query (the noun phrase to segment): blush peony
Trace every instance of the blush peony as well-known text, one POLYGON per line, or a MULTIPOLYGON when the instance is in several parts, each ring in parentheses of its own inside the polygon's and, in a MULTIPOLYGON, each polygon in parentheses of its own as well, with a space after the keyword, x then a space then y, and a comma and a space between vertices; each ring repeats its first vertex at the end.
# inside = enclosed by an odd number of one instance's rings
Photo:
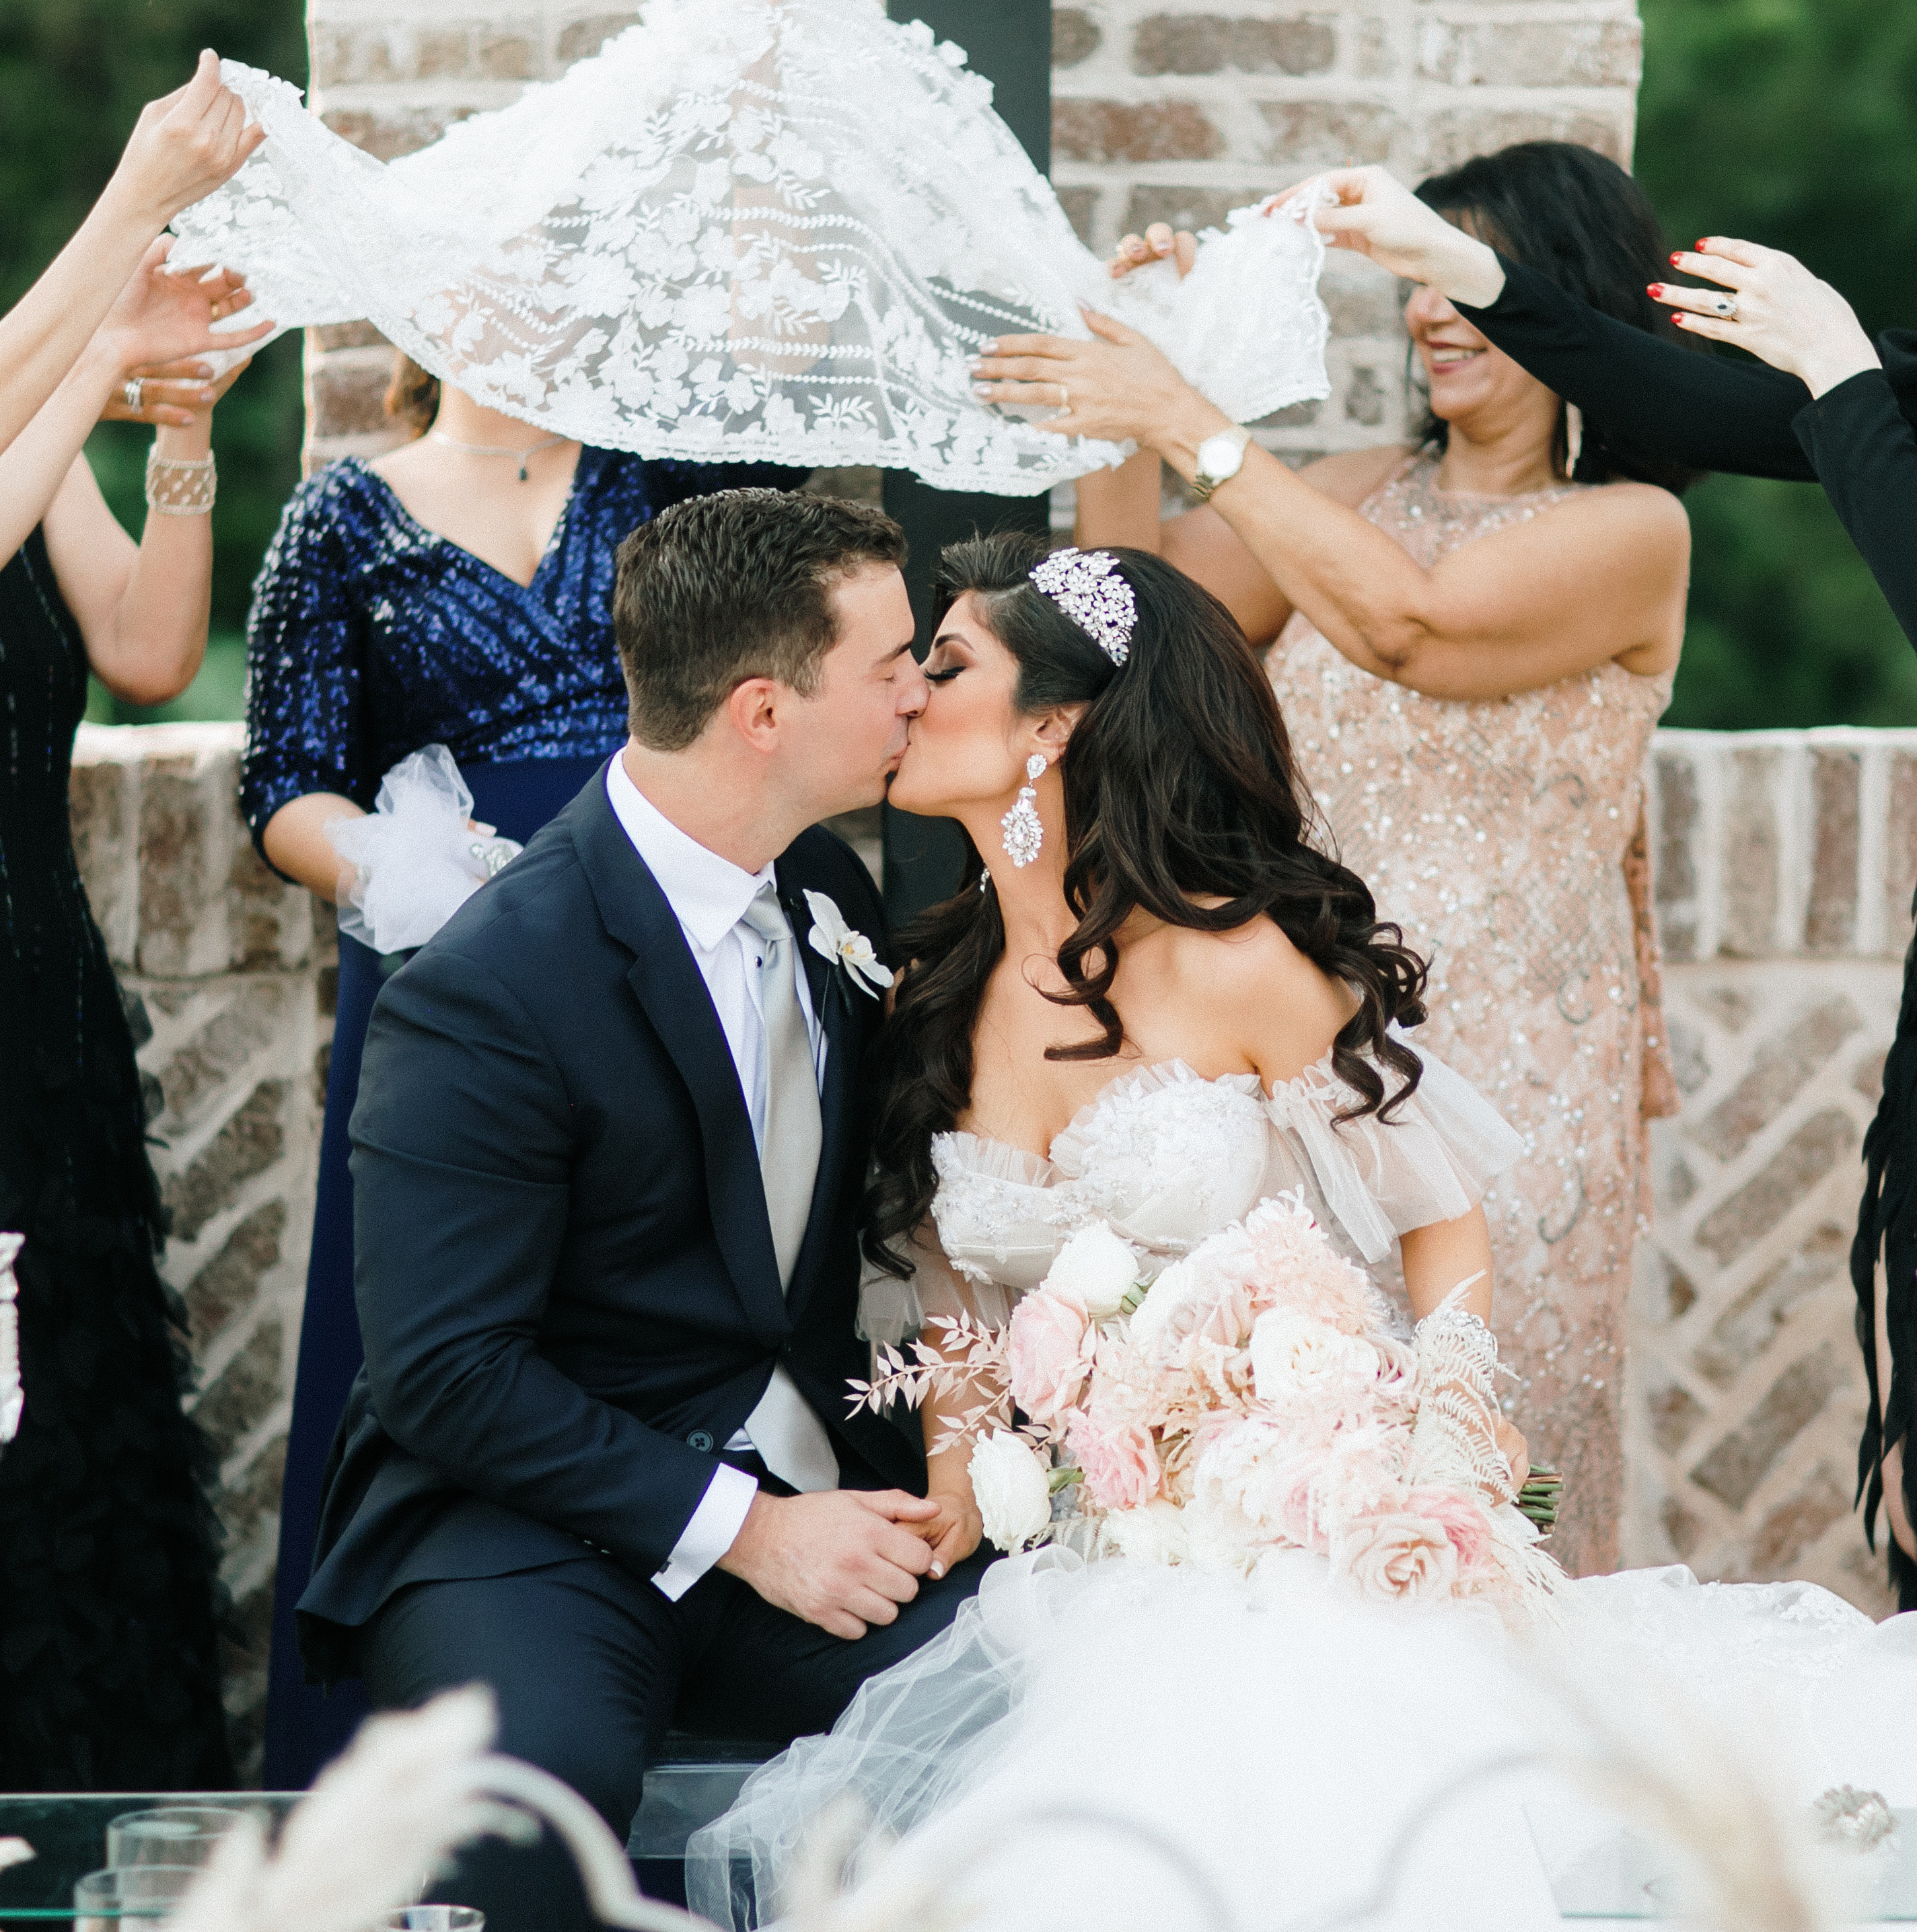
POLYGON ((1071 1455, 1083 1472, 1086 1490, 1101 1509, 1112 1510, 1141 1508, 1158 1493, 1162 1474, 1149 1431, 1135 1421, 1110 1423, 1092 1416, 1080 1416, 1073 1420, 1067 1442, 1071 1455))
POLYGON ((1022 1436, 1001 1429, 978 1439, 969 1460, 969 1472, 987 1538, 1006 1552, 1016 1552, 1047 1530, 1050 1521, 1050 1474, 1040 1456, 1022 1436))
POLYGON ((1076 1234, 1062 1247, 1046 1278, 1044 1286, 1053 1292, 1075 1296, 1094 1321, 1110 1319, 1118 1314, 1125 1297, 1138 1282, 1139 1264, 1135 1251, 1102 1222, 1076 1234))
POLYGON ((1014 1400, 1032 1420, 1048 1428, 1063 1422, 1076 1406, 1092 1368, 1095 1334, 1085 1304, 1076 1294, 1047 1286, 1023 1296, 1013 1312, 1006 1342, 1006 1366, 1014 1400))
POLYGON ((1457 1556, 1461 1582, 1469 1583, 1491 1567, 1494 1540, 1492 1522, 1484 1503, 1478 1496, 1461 1490, 1413 1490, 1405 1501, 1407 1511, 1441 1524, 1457 1556))
POLYGON ((1432 1516, 1402 1512, 1361 1518, 1342 1527, 1332 1537, 1330 1554, 1334 1572, 1369 1595, 1394 1599, 1446 1598, 1455 1594, 1459 1579, 1459 1559, 1444 1523, 1432 1516))

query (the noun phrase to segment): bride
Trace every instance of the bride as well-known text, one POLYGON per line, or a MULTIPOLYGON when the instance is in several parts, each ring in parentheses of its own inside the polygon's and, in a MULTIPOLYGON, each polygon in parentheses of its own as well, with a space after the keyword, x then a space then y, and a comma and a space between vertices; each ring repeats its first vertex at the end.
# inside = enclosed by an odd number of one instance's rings
MULTIPOLYGON (((1519 1151, 1516 1136, 1464 1081, 1411 1042, 1424 973, 1356 876, 1315 848, 1272 691, 1224 607, 1158 558, 1134 550, 1055 554, 1005 535, 954 544, 942 556, 930 700, 893 787, 894 804, 958 821, 972 850, 962 889, 899 938, 903 970, 883 1045, 867 1227, 867 1328, 888 1341, 914 1332, 957 1366, 924 1411, 938 1565, 969 1554, 984 1533, 972 1437, 1004 1391, 969 1377, 960 1341, 1003 1328, 1074 1235, 1099 1226, 1126 1242, 1147 1280, 1282 1195, 1303 1202, 1339 1256, 1370 1270, 1381 1360, 1415 1363, 1420 1431, 1441 1410, 1476 1446, 1453 1465, 1518 1556, 1522 1586, 1463 1600, 1269 1537, 1263 1549, 1145 1528, 1200 1515, 1170 1455, 1097 1533, 1000 1562, 950 1632, 865 1687, 830 1736, 802 1740, 762 1771, 689 1850, 690 1902, 727 1924, 765 1917, 801 1906, 826 1867, 849 1876, 850 1923, 904 1923, 930 1905, 986 1926, 1342 1923, 1496 1927, 1556 1923, 1544 1866, 1597 1830, 1536 1760, 1594 1731, 1645 1780, 1689 1779, 1743 1822, 1715 1850, 1732 1884, 1789 1865, 1797 1811, 1826 1785, 1877 1784, 1892 1803, 1917 1802, 1916 1643, 1810 1586, 1700 1586, 1681 1569, 1569 1582, 1531 1550, 1513 1508, 1525 1460, 1492 1395, 1485 1184, 1519 1151), (1762 1754, 1721 1746, 1757 1720, 1762 1754)), ((1081 1454, 1086 1490, 1110 1474, 1081 1454)))

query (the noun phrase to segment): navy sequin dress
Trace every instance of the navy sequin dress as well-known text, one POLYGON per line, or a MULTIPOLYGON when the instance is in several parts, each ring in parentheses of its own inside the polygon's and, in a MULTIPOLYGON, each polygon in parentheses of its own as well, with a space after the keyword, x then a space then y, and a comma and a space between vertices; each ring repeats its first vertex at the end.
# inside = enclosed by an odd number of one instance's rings
MULTIPOLYGON (((294 799, 314 793, 338 793, 371 808, 384 773, 408 754, 436 742, 449 748, 475 797, 475 817, 523 843, 573 797, 626 737, 626 698, 613 642, 611 608, 617 548, 633 529, 675 502, 721 489, 796 485, 804 473, 766 466, 672 464, 589 448, 581 450, 570 496, 529 586, 416 523, 383 479, 358 458, 336 463, 305 483, 290 500, 257 584, 248 637, 248 740, 241 802, 257 844, 272 814, 294 799)), ((384 973, 398 964, 343 934, 314 1233, 283 1496, 267 1725, 266 1788, 299 1789, 344 1743, 366 1708, 356 1679, 326 1695, 303 1680, 293 1610, 309 1577, 323 1471, 362 1352, 353 1293, 352 1201, 347 1138, 367 1022, 384 973)))
POLYGON ((26 1238, 16 1264, 24 1413, 18 1435, 0 1459, 0 1789, 10 1792, 221 1790, 233 1782, 221 1703, 215 1613, 219 1534, 205 1487, 215 1474, 212 1447, 182 1412, 188 1376, 184 1310, 156 1271, 164 1214, 146 1148, 146 1114, 131 1022, 146 1024, 137 1003, 124 1006, 102 937, 88 908, 71 841, 68 796, 72 746, 88 694, 86 651, 37 530, 0 572, 0 1220, 26 1238))

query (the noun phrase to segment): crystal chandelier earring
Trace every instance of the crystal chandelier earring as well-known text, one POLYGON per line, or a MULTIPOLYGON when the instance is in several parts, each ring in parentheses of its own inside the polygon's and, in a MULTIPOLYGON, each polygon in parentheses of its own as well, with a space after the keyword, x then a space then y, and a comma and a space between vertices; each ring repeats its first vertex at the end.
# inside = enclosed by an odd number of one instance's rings
POLYGON ((1014 806, 1002 818, 1002 847, 1015 868, 1022 868, 1035 860, 1042 848, 1042 824, 1035 807, 1036 780, 1047 771, 1049 760, 1041 753, 1029 757, 1026 768, 1027 783, 1018 792, 1014 806))

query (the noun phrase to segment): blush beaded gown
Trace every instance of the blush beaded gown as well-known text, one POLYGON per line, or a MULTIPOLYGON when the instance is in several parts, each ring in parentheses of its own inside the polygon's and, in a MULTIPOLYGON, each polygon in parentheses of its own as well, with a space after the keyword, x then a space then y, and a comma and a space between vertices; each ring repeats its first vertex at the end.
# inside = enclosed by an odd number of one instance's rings
MULTIPOLYGON (((1651 730, 1670 697, 1671 676, 1638 676, 1612 663, 1544 688, 1486 701, 1432 700, 1354 667, 1300 613, 1279 636, 1267 662, 1300 770, 1342 860, 1371 885, 1381 917, 1401 923, 1407 943, 1429 959, 1429 1020, 1417 1038, 1459 1070, 1525 1137, 1525 1154, 1488 1191, 1501 1358, 1518 1376, 1507 1401, 1537 1460, 1564 1472, 1566 1504, 1552 1551, 1574 1575, 1615 1568, 1622 1484, 1621 1405, 1625 1316, 1633 1239, 1648 1215, 1645 1118, 1674 1111, 1643 860, 1642 767, 1651 730)), ((1360 508, 1426 568, 1467 543, 1551 509, 1580 485, 1504 499, 1462 495, 1437 488, 1438 454, 1421 452, 1360 508)))

